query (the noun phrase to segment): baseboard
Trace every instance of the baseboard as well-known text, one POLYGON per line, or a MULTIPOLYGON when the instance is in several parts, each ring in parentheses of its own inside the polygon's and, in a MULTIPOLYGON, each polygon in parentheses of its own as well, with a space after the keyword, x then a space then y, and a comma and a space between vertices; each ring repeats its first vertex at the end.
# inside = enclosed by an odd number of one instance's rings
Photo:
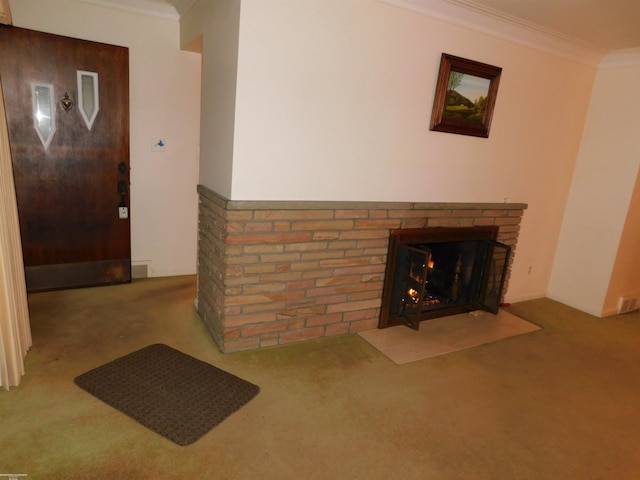
POLYGON ((547 297, 553 300, 573 308, 589 314, 596 317, 601 318, 603 317, 603 311, 596 311, 590 308, 583 305, 577 304, 575 303, 554 295, 548 294, 547 297))
POLYGON ((512 304, 526 301, 540 299, 540 298, 544 298, 547 296, 543 293, 539 293, 535 294, 526 295, 518 296, 512 296, 514 297, 507 295, 505 298, 505 303, 509 303, 512 304))

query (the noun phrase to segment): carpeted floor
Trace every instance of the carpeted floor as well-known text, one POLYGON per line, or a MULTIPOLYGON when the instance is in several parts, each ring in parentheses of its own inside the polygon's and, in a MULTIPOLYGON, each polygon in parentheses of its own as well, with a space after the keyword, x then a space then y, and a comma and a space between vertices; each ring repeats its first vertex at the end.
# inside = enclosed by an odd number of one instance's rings
POLYGON ((136 281, 130 285, 37 294, 29 297, 34 344, 26 358, 26 374, 20 387, 0 392, 0 473, 26 474, 28 479, 91 479, 122 478, 176 480, 199 478, 231 480, 327 480, 503 480, 636 480, 640 473, 640 312, 598 319, 545 298, 513 305, 508 311, 541 327, 539 331, 399 366, 356 334, 255 351, 221 355, 194 309, 195 277, 176 277, 136 281), (72 379, 93 368, 154 343, 163 343, 261 387, 258 395, 195 443, 179 447, 78 388, 72 379))

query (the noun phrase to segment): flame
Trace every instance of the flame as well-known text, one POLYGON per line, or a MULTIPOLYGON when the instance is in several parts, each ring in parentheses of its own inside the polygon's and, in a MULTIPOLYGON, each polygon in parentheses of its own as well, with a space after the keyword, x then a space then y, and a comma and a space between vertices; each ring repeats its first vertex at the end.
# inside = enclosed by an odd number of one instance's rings
POLYGON ((407 292, 415 304, 419 299, 419 292, 416 290, 412 288, 410 288, 407 292))

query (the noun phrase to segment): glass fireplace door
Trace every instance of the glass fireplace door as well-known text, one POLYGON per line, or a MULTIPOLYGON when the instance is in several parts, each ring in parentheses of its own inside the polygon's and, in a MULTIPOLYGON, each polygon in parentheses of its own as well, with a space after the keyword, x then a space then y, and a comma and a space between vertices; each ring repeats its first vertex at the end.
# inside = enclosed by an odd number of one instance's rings
POLYGON ((500 303, 503 284, 510 251, 508 246, 492 241, 472 241, 439 242, 426 244, 399 244, 393 276, 393 286, 389 311, 390 317, 394 317, 411 328, 418 329, 420 320, 481 309, 497 313, 500 303))

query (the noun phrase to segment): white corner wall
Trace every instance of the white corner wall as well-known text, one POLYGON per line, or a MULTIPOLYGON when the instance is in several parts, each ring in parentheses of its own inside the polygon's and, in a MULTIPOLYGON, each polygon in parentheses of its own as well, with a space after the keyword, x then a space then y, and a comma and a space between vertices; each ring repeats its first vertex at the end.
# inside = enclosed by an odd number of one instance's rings
POLYGON ((625 296, 633 296, 640 299, 640 168, 639 168, 633 192, 620 241, 603 309, 603 316, 610 314, 617 313, 620 297, 625 296))
MULTIPOLYGON (((463 202, 524 202, 530 206, 524 214, 507 301, 516 301, 545 296, 596 69, 588 65, 445 22, 425 14, 373 0, 242 0, 240 31, 231 200, 289 200, 463 202), (428 131, 440 56, 443 52, 502 67, 503 71, 490 137, 486 139, 428 131)), ((208 139, 203 130, 203 151, 208 139)))
MULTIPOLYGON (((572 184, 549 288, 548 296, 561 302, 597 316, 605 316, 614 313, 612 305, 605 307, 605 301, 640 166, 640 120, 636 106, 640 104, 640 60, 633 65, 612 66, 600 68, 597 74, 581 147, 572 184)), ((617 292, 638 293, 638 286, 616 284, 617 292)), ((628 257, 627 262, 632 261, 632 257, 628 257)))
POLYGON ((131 194, 132 262, 137 263, 148 263, 150 276, 164 276, 195 273, 197 240, 197 194, 199 151, 199 116, 201 55, 180 50, 178 21, 145 15, 74 0, 11 0, 10 5, 15 26, 83 39, 128 47, 130 58, 131 194), (167 146, 165 152, 151 152, 151 141, 157 137, 165 138, 167 146))
POLYGON ((203 53, 202 66, 202 80, 204 87, 202 91, 200 124, 202 142, 201 146, 199 182, 227 198, 231 198, 234 145, 238 49, 241 0, 216 0, 197 3, 181 16, 181 44, 185 47, 200 38, 203 53))

